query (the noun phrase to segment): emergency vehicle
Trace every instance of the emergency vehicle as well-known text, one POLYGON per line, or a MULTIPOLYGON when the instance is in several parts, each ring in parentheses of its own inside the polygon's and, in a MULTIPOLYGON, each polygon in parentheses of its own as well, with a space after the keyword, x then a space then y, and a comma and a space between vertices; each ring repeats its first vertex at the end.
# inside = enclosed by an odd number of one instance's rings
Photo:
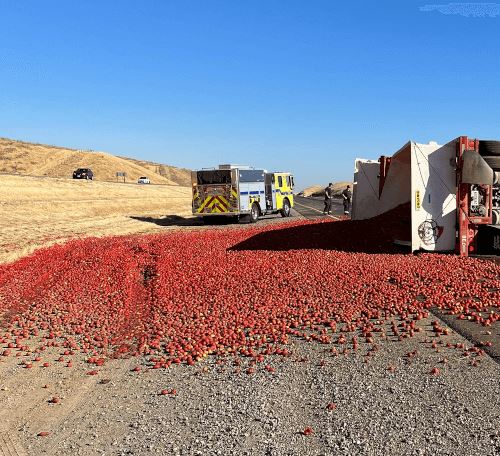
POLYGON ((204 169, 192 172, 192 189, 193 193, 192 206, 193 215, 201 216, 205 222, 213 221, 217 217, 249 218, 250 222, 256 222, 260 216, 279 212, 284 217, 289 217, 294 203, 293 192, 294 182, 293 175, 288 172, 268 172, 264 169, 260 169, 247 166, 224 164, 215 169, 204 169))

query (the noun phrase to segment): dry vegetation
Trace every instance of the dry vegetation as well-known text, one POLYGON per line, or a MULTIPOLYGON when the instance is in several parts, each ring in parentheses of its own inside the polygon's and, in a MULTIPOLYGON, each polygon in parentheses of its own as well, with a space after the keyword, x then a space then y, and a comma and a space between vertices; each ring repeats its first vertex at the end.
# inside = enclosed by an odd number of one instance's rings
MULTIPOLYGON (((324 189, 328 184, 323 185, 316 185, 308 187, 303 190, 303 195, 307 197, 312 196, 324 196, 324 189)), ((340 196, 341 192, 345 189, 347 185, 350 185, 352 191, 353 184, 350 182, 339 182, 333 184, 334 190, 334 196, 340 196)))
POLYGON ((128 161, 132 163, 142 167, 148 170, 147 173, 148 176, 154 176, 155 173, 179 185, 186 186, 191 186, 191 177, 190 170, 179 168, 157 163, 123 157, 118 157, 128 161))
POLYGON ((72 149, 48 145, 28 143, 4 138, 0 138, 0 173, 19 174, 35 176, 41 176, 65 178, 70 178, 74 170, 80 167, 93 169, 96 181, 116 181, 116 172, 126 172, 128 182, 136 182, 139 177, 146 176, 150 178, 151 182, 157 184, 178 185, 187 186, 190 181, 190 170, 116 156, 103 152, 80 151, 72 149))
POLYGON ((165 228, 150 221, 140 221, 141 217, 160 218, 170 214, 181 215, 190 215, 191 205, 190 187, 159 185, 139 185, 65 179, 43 178, 22 176, 0 175, 0 262, 9 262, 32 252, 38 248, 76 237, 113 235, 151 232, 165 228))

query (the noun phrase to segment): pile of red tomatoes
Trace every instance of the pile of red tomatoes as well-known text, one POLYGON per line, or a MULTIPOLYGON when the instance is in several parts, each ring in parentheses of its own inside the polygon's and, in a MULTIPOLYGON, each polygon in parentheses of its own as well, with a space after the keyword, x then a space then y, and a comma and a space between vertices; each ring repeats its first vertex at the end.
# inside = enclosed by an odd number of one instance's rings
POLYGON ((363 245, 367 245, 378 227, 340 222, 299 222, 284 225, 172 232, 156 235, 84 239, 45 249, 12 264, 0 266, 0 355, 8 356, 13 350, 26 348, 27 340, 37 338, 43 346, 61 346, 69 356, 76 351, 86 352, 96 367, 112 356, 144 354, 157 368, 177 363, 192 364, 210 354, 249 356, 261 361, 269 354, 288 355, 287 345, 291 337, 298 337, 324 344, 358 343, 358 336, 369 341, 382 324, 398 319, 396 331, 405 336, 412 336, 417 321, 427 314, 427 309, 436 306, 489 327, 499 318, 500 286, 500 267, 491 262, 436 254, 410 255, 390 252, 382 241, 381 253, 355 251, 353 236, 363 237, 363 245), (311 233, 330 234, 330 241, 311 239, 311 233), (338 229, 347 234, 346 244, 337 238, 338 229))

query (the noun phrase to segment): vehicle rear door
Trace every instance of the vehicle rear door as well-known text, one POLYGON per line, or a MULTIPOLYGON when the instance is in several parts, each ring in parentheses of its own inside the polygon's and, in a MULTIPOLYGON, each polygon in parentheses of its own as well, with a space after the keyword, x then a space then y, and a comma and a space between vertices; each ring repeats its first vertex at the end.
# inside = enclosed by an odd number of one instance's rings
POLYGON ((275 192, 276 204, 276 209, 278 210, 282 209, 283 205, 284 196, 282 195, 282 191, 284 183, 284 176, 281 174, 275 174, 274 177, 275 192))

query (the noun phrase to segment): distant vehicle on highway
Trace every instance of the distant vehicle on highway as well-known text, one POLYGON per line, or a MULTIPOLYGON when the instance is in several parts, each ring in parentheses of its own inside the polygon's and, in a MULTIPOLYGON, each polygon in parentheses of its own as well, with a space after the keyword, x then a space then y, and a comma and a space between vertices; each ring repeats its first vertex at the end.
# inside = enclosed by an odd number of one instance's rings
POLYGON ((93 180, 94 175, 91 169, 89 168, 79 168, 73 172, 73 179, 82 179, 93 180))
POLYGON ((150 184, 150 179, 146 177, 140 177, 138 180, 138 184, 150 184))

